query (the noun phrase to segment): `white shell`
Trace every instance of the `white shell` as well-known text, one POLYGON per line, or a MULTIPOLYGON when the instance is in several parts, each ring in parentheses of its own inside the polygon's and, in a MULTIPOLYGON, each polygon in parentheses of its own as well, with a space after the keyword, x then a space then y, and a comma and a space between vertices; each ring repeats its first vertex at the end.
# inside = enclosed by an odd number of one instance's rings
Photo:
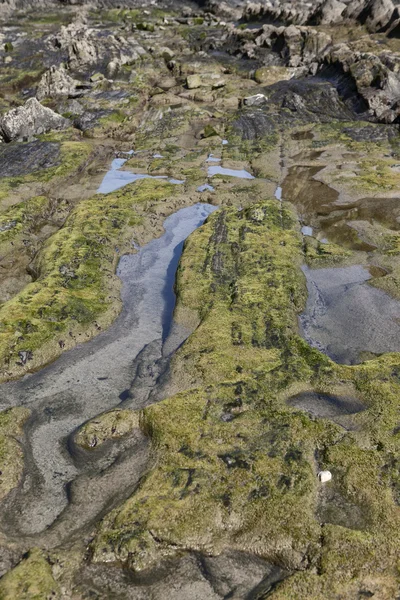
POLYGON ((330 481, 332 478, 332 473, 329 471, 322 471, 318 473, 318 477, 321 483, 324 483, 330 481))

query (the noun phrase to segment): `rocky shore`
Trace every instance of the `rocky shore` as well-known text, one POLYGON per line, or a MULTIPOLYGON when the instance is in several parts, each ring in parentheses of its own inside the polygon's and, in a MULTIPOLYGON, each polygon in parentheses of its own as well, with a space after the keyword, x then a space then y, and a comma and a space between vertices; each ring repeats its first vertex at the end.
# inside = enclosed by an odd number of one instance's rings
POLYGON ((398 552, 400 540, 400 357, 398 350, 400 316, 400 5, 390 0, 220 2, 77 0, 6 0, 1 3, 0 32, 0 599, 171 600, 328 600, 372 598, 392 600, 400 595, 398 552), (330 471, 330 481, 320 482, 319 472, 330 471))

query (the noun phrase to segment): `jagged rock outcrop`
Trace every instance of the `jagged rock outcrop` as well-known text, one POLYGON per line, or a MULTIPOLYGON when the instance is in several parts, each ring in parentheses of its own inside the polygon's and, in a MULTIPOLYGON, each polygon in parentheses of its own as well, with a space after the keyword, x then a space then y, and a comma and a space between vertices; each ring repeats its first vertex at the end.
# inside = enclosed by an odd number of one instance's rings
POLYGON ((67 26, 63 26, 58 34, 51 38, 50 44, 67 54, 67 63, 70 70, 80 73, 84 73, 95 67, 102 70, 112 77, 122 65, 133 63, 146 53, 133 36, 126 38, 120 35, 103 35, 97 30, 87 27, 84 21, 78 20, 67 26))
POLYGON ((66 128, 70 123, 69 121, 49 108, 42 106, 36 98, 30 98, 25 105, 9 111, 0 119, 0 136, 4 142, 31 140, 35 136, 46 132, 50 130, 56 130, 66 128))
POLYGON ((347 7, 345 3, 344 3, 339 0, 325 0, 317 9, 314 14, 309 20, 310 25, 324 25, 335 24, 340 23, 343 19, 343 14, 347 7))
POLYGON ((243 55, 249 58, 263 58, 264 64, 276 64, 276 54, 280 64, 290 67, 301 67, 313 65, 315 71, 319 62, 325 57, 332 45, 332 38, 327 34, 309 27, 291 25, 287 27, 277 27, 273 25, 264 25, 260 30, 250 30, 250 35, 248 32, 235 29, 231 30, 227 43, 227 47, 233 42, 238 43, 243 55), (262 54, 263 49, 267 50, 267 54, 262 54))
POLYGON ((271 0, 261 2, 252 2, 243 6, 243 18, 249 20, 261 18, 275 25, 305 25, 336 24, 345 22, 365 25, 369 32, 386 32, 394 37, 400 35, 400 12, 397 4, 390 0, 318 0, 314 2, 306 2, 302 0, 281 3, 271 0))
POLYGON ((74 22, 69 25, 61 27, 60 32, 51 40, 56 48, 66 51, 68 58, 68 64, 71 69, 75 70, 79 70, 98 63, 101 55, 95 32, 86 26, 84 22, 74 22))
POLYGON ((355 21, 366 26, 368 30, 372 32, 377 31, 385 31, 391 20, 396 7, 391 0, 353 0, 346 9, 343 14, 344 19, 355 21))
POLYGON ((333 48, 325 58, 321 73, 324 74, 324 68, 328 66, 335 68, 338 73, 343 73, 349 80, 349 89, 353 85, 357 93, 364 103, 367 112, 365 116, 388 123, 396 121, 400 115, 400 56, 390 53, 378 55, 370 53, 355 52, 346 44, 339 44, 333 48))
MULTIPOLYGON (((365 118, 388 123, 396 122, 400 115, 400 54, 390 50, 382 51, 378 53, 359 51, 357 44, 350 43, 333 44, 332 37, 325 32, 309 26, 286 26, 264 25, 258 29, 241 30, 236 28, 230 29, 225 48, 233 47, 236 53, 241 52, 244 57, 258 59, 268 66, 277 65, 294 69, 296 76, 320 75, 336 85, 340 95, 345 99, 350 107, 365 118)), ((320 19, 327 19, 328 13, 323 13, 323 8, 329 5, 339 10, 341 8, 335 0, 329 0, 321 6, 320 19)), ((378 26, 375 19, 374 26, 378 26)))
POLYGON ((47 71, 43 75, 38 85, 36 96, 39 101, 46 97, 56 98, 59 97, 66 96, 70 98, 76 98, 82 96, 91 86, 87 84, 84 84, 70 76, 63 65, 57 66, 54 65, 47 71))
POLYGON ((243 18, 250 20, 260 18, 268 20, 273 24, 291 25, 289 24, 302 25, 307 23, 313 11, 313 7, 311 3, 301 2, 291 3, 293 2, 274 2, 269 1, 265 2, 250 2, 244 7, 243 14, 243 18))

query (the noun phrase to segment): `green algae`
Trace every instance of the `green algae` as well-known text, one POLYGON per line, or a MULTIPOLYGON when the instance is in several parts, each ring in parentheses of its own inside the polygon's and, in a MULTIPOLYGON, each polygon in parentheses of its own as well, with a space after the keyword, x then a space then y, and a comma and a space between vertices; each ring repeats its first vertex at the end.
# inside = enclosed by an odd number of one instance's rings
POLYGON ((0 600, 14 600, 18 598, 20 600, 55 600, 60 597, 60 589, 53 577, 50 565, 42 552, 35 548, 30 551, 28 556, 21 561, 16 567, 4 575, 0 581, 0 600))
POLYGON ((320 138, 311 144, 315 147, 321 147, 321 144, 338 146, 342 152, 348 149, 347 161, 355 164, 355 177, 349 179, 346 175, 346 167, 337 159, 339 173, 333 177, 333 182, 349 186, 357 190, 374 193, 382 190, 386 192, 397 189, 400 182, 400 175, 395 169, 397 165, 395 155, 399 145, 399 138, 392 133, 392 137, 381 136, 385 131, 382 126, 363 122, 357 123, 356 127, 354 123, 345 123, 333 122, 328 124, 320 125, 315 130, 320 138), (349 134, 354 130, 359 139, 355 139, 349 134), (363 140, 363 129, 368 131, 367 137, 363 140), (371 136, 375 129, 376 133, 375 139, 371 136))
POLYGON ((254 161, 258 156, 266 155, 270 152, 277 149, 280 139, 279 134, 275 132, 265 133, 261 136, 253 140, 245 139, 238 135, 230 125, 227 129, 225 136, 229 141, 229 145, 224 147, 224 157, 236 160, 254 161))
MULTIPOLYGON (((19 92, 24 88, 36 84, 43 74, 45 70, 39 59, 35 65, 28 69, 19 68, 12 63, 9 65, 2 65, 2 68, 0 76, 0 82, 3 94, 7 94, 7 100, 18 99, 16 103, 21 105, 22 101, 18 96, 19 92)), ((13 103, 11 101, 10 107, 11 109, 13 103)), ((15 57, 13 61, 17 61, 15 57)))
POLYGON ((398 471, 399 434, 400 360, 397 354, 389 354, 354 367, 340 366, 307 345, 297 334, 297 315, 305 301, 304 282, 298 270, 302 259, 301 238, 291 211, 272 200, 241 209, 221 209, 187 240, 178 273, 176 320, 196 329, 172 361, 168 399, 142 411, 141 426, 153 442, 154 464, 134 496, 104 519, 92 547, 94 561, 123 561, 137 571, 178 550, 189 549, 217 554, 227 547, 250 551, 290 570, 303 571, 277 585, 270 597, 283 598, 335 598, 337 592, 356 598, 360 589, 377 589, 386 599, 398 578, 397 563, 400 512, 395 500, 400 491, 398 471), (328 419, 317 419, 286 406, 286 399, 303 385, 326 392, 351 384, 368 409, 353 416, 353 427, 348 431, 328 419), (332 489, 347 509, 337 523, 334 510, 320 513, 321 496, 332 489), (319 469, 329 469, 334 477, 325 489, 316 478, 319 469), (356 529, 351 520, 351 510, 360 516, 356 529))
POLYGON ((130 433, 135 429, 139 427, 139 421, 138 414, 134 411, 127 409, 116 409, 100 415, 84 424, 79 430, 75 436, 75 443, 82 448, 87 449, 99 448, 105 442, 109 440, 116 440, 125 436, 130 433))
POLYGON ((350 257, 352 253, 342 246, 331 242, 323 243, 307 235, 304 240, 304 252, 305 258, 308 264, 314 267, 320 267, 342 263, 345 259, 350 257))
MULTIPOLYGON (((312 422, 303 415, 290 413, 274 405, 274 397, 287 382, 312 376, 312 367, 297 353, 303 342, 297 338, 294 316, 304 301, 304 283, 299 273, 301 238, 293 228, 293 216, 277 202, 270 201, 242 210, 221 210, 187 241, 178 276, 179 307, 176 318, 181 321, 187 310, 198 313, 199 326, 176 356, 172 369, 177 379, 189 376, 193 387, 143 411, 143 427, 152 439, 157 455, 157 464, 138 491, 124 506, 107 517, 94 544, 95 560, 126 559, 135 570, 147 566, 160 555, 164 556, 179 548, 194 548, 217 553, 229 545, 255 552, 292 568, 302 562, 314 563, 320 529, 313 516, 317 482, 311 465, 314 444, 323 444, 339 435, 336 426, 312 422)), ((305 357, 313 352, 304 348, 305 357)))
POLYGON ((372 192, 376 192, 382 190, 388 191, 397 189, 400 183, 400 174, 395 172, 391 168, 391 166, 396 164, 396 161, 390 161, 373 158, 366 158, 360 162, 360 171, 357 175, 356 185, 372 192))
MULTIPOLYGON (((298 572, 274 589, 268 597, 282 599, 358 598, 375 593, 376 597, 392 599, 398 591, 397 552, 398 544, 399 451, 398 410, 400 361, 396 355, 388 355, 354 368, 339 367, 304 343, 297 335, 296 318, 305 301, 305 286, 298 268, 304 258, 314 266, 339 263, 349 258, 349 252, 337 245, 309 239, 302 245, 293 216, 273 201, 255 206, 253 212, 229 210, 214 217, 187 242, 179 271, 177 320, 197 329, 173 360, 171 397, 141 414, 142 427, 152 439, 155 465, 137 493, 123 507, 106 518, 93 547, 95 560, 123 560, 136 570, 152 564, 156 559, 186 548, 215 553, 229 546, 254 552, 298 572), (346 432, 328 420, 320 421, 284 407, 290 386, 311 385, 329 391, 337 383, 352 382, 368 405, 368 410, 355 418, 356 431, 346 432), (362 531, 327 522, 321 523, 318 514, 320 488, 315 477, 317 468, 331 468, 335 483, 345 501, 359 508, 364 518, 362 531)), ((43 280, 47 290, 34 307, 34 296, 23 297, 15 324, 15 340, 10 361, 18 360, 18 351, 34 348, 46 345, 34 328, 44 322, 51 341, 62 340, 78 326, 84 329, 108 311, 107 279, 112 273, 116 258, 110 248, 117 243, 123 251, 127 215, 116 194, 107 198, 119 206, 105 215, 110 221, 118 211, 115 229, 98 227, 99 211, 94 200, 94 225, 86 245, 84 223, 93 217, 88 204, 77 223, 68 220, 66 234, 53 239, 38 258, 38 286, 43 280), (98 242, 103 235, 108 250, 103 254, 98 242), (26 323, 20 315, 30 316, 26 323)), ((354 186, 373 192, 397 189, 398 179, 390 170, 393 160, 378 163, 371 157, 386 150, 387 143, 357 142, 344 132, 345 123, 320 126, 328 134, 315 145, 337 144, 354 153, 360 167, 354 186)), ((275 179, 278 171, 268 163, 280 139, 274 133, 260 141, 243 141, 228 130, 229 145, 223 148, 224 158, 251 161, 254 174, 275 179)), ((112 411, 86 424, 78 434, 78 442, 87 449, 116 437, 139 418, 136 412, 112 411)), ((200 112, 185 111, 178 117, 168 117, 162 125, 146 123, 137 137, 139 146, 158 149, 189 129, 191 122, 204 119, 200 112)), ((46 573, 37 597, 30 570, 18 570, 18 588, 8 583, 6 598, 45 597, 48 588, 54 594, 46 560, 41 556, 33 570, 46 573)), ((30 223, 31 215, 46 215, 46 201, 35 197, 25 211, 17 207, 2 215, 1 225, 17 221, 15 228, 0 233, 7 240, 30 223)), ((226 189, 215 179, 221 204, 254 202, 263 194, 252 185, 226 189)), ((102 120, 95 135, 128 135, 131 124, 123 123, 121 132, 122 113, 118 110, 102 120)), ((115 10, 100 15, 117 23, 141 20, 140 12, 115 10)), ((390 258, 399 254, 399 236, 389 233, 385 238, 385 251, 390 258)), ((130 85, 143 91, 149 88, 147 75, 139 70, 130 85)), ((191 183, 200 180, 203 172, 196 166, 180 171, 191 183)), ((152 172, 165 167, 173 171, 175 165, 153 161, 152 172)), ((56 133, 58 141, 68 141, 71 131, 56 133)), ((140 223, 133 215, 127 228, 140 223)), ((24 181, 14 180, 10 192, 24 181)), ((339 176, 335 181, 349 183, 339 176)))
MULTIPOLYGON (((89 157, 92 150, 91 144, 80 141, 62 141, 60 147, 60 164, 56 166, 33 172, 23 176, 9 177, 2 178, 0 185, 0 201, 4 201, 11 193, 15 194, 19 187, 23 185, 36 184, 46 184, 50 182, 53 184, 61 183, 62 179, 73 174, 86 162, 89 157)), ((48 140, 54 141, 54 135, 45 137, 48 140)))
POLYGON ((30 199, 22 203, 12 206, 0 215, 0 244, 4 243, 19 234, 27 227, 31 226, 35 227, 39 221, 45 220, 49 212, 50 202, 48 198, 44 196, 30 198, 30 199))
POLYGON ((2 377, 8 377, 18 370, 42 365, 59 354, 71 341, 74 331, 91 328, 100 319, 110 322, 118 310, 120 301, 115 289, 114 269, 120 252, 130 251, 133 227, 141 223, 142 218, 136 207, 149 200, 156 202, 176 193, 176 187, 159 180, 147 180, 125 188, 107 196, 99 195, 81 202, 72 212, 63 227, 45 242, 35 261, 36 281, 29 284, 16 296, 0 307, 0 361, 2 365, 2 377), (29 360, 27 367, 19 361, 19 352, 28 352, 29 360))

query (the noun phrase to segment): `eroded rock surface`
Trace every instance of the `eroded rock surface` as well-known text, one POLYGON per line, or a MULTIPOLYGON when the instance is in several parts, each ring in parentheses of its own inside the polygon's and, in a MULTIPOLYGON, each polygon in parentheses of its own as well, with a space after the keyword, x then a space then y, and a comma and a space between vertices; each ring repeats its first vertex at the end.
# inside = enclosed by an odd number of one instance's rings
POLYGON ((398 560, 400 521, 399 325, 400 319, 400 62, 398 6, 389 0, 227 1, 142 3, 138 0, 79 2, 8 0, 2 3, 0 49, 0 158, 0 594, 5 600, 44 598, 217 600, 234 599, 358 600, 364 596, 390 600, 400 595, 398 560), (327 469, 333 478, 323 484, 316 475, 327 469))
POLYGON ((36 99, 33 98, 28 100, 24 106, 19 108, 13 109, 1 117, 0 126, 0 132, 4 142, 19 141, 28 141, 37 135, 45 133, 51 130, 56 130, 66 128, 69 124, 68 120, 59 115, 50 109, 41 105, 36 99))

